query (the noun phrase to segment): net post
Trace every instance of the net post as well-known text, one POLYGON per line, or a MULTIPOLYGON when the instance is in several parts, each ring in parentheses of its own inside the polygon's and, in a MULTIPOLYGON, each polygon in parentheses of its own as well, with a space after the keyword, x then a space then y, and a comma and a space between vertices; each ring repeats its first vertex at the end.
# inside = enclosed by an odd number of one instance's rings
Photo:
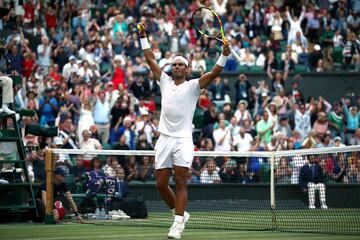
POLYGON ((54 169, 53 152, 51 148, 47 148, 45 152, 45 163, 46 183, 46 195, 45 216, 45 224, 53 224, 55 223, 54 219, 53 208, 53 189, 54 169))
POLYGON ((273 153, 270 158, 270 191, 270 197, 271 209, 274 210, 275 210, 276 207, 275 202, 275 186, 274 171, 275 157, 275 153, 273 153))

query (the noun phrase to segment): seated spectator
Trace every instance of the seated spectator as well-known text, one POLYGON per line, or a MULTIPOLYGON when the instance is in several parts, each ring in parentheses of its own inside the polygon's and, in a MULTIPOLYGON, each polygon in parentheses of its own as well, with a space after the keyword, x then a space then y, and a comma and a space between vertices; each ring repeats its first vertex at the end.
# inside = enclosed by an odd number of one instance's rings
MULTIPOLYGON (((83 138, 83 140, 84 141, 80 142, 79 147, 80 149, 93 150, 100 150, 102 149, 102 145, 100 143, 97 139, 91 138, 91 134, 89 130, 83 130, 82 134, 83 138)), ((94 156, 89 154, 85 154, 83 157, 84 163, 85 168, 89 168, 91 159, 93 159, 94 156)))
POLYGON ((148 156, 142 156, 142 161, 140 162, 138 170, 139 174, 139 180, 142 181, 153 181, 155 180, 154 171, 154 167, 153 165, 150 161, 150 157, 148 156))
POLYGON ((122 198, 126 198, 128 194, 128 183, 125 177, 125 172, 123 168, 122 167, 118 167, 116 170, 115 185, 115 198, 122 199, 122 198))
POLYGON ((275 173, 275 179, 276 183, 281 184, 290 184, 291 182, 291 177, 292 171, 290 167, 288 165, 288 159, 285 157, 281 157, 279 162, 279 166, 276 168, 275 173))
POLYGON ((316 148, 334 147, 332 146, 334 146, 332 142, 331 133, 330 131, 327 131, 321 139, 320 137, 320 141, 316 146, 316 148))
POLYGON ((301 145, 301 148, 304 149, 315 148, 315 147, 317 143, 317 137, 316 132, 312 131, 311 131, 308 133, 308 137, 304 139, 301 145))
POLYGON ((240 183, 245 184, 253 182, 252 179, 252 178, 247 170, 247 164, 245 163, 241 163, 243 164, 239 164, 239 166, 236 172, 237 178, 237 182, 240 183))
POLYGON ((220 176, 222 182, 227 183, 233 183, 237 182, 236 165, 236 161, 234 160, 228 159, 224 164, 221 169, 219 173, 219 177, 220 176))
POLYGON ((309 158, 309 163, 305 164, 301 169, 299 179, 300 188, 301 188, 303 192, 308 194, 309 205, 309 209, 315 209, 315 191, 319 190, 320 192, 320 199, 321 207, 322 209, 326 209, 328 208, 326 204, 326 187, 324 183, 323 169, 321 167, 318 163, 319 162, 315 162, 315 157, 310 155, 309 158))
POLYGON ((357 128, 355 131, 354 137, 350 140, 350 145, 354 146, 356 145, 360 145, 360 128, 357 128))
POLYGON ((200 182, 203 183, 211 184, 216 183, 221 183, 221 179, 219 175, 217 168, 216 170, 216 165, 215 160, 211 159, 207 161, 206 164, 204 171, 201 173, 200 178, 200 182))
POLYGON ((75 183, 80 183, 82 179, 83 174, 88 170, 91 170, 84 167, 83 156, 81 155, 77 155, 76 158, 76 164, 71 170, 72 175, 73 173, 75 183))
POLYGON ((90 165, 90 171, 102 171, 102 163, 100 159, 101 158, 95 157, 91 160, 90 165))
POLYGON ((127 181, 137 180, 139 176, 138 165, 137 167, 135 156, 129 156, 126 166, 128 167, 128 173, 126 177, 127 181))
POLYGON ((110 163, 109 165, 105 165, 103 168, 103 172, 104 172, 106 176, 114 178, 116 177, 116 171, 118 167, 119 169, 120 165, 119 166, 118 161, 116 157, 117 156, 110 156, 110 163))
POLYGON ((251 147, 251 143, 253 142, 253 138, 250 133, 248 133, 246 132, 244 127, 240 127, 239 134, 235 135, 232 143, 235 148, 235 150, 240 151, 250 151, 251 147))

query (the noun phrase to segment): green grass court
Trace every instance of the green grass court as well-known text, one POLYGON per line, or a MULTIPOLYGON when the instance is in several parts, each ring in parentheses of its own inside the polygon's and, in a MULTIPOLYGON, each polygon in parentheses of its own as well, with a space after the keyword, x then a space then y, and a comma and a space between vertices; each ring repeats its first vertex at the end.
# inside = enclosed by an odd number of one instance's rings
MULTIPOLYGON (((89 224, 77 224, 73 223, 52 225, 36 224, 28 223, 30 224, 6 224, 0 225, 0 239, 13 240, 21 239, 22 240, 70 240, 79 239, 90 240, 94 239, 99 240, 103 239, 110 240, 115 239, 128 240, 158 240, 167 239, 168 228, 162 227, 146 227, 124 226, 101 226, 89 224)), ((281 239, 300 240, 304 239, 319 240, 327 240, 344 239, 351 240, 360 239, 360 236, 339 235, 300 233, 296 233, 264 231, 244 231, 222 230, 200 229, 186 229, 183 235, 182 239, 194 240, 223 239, 273 239, 281 239)))

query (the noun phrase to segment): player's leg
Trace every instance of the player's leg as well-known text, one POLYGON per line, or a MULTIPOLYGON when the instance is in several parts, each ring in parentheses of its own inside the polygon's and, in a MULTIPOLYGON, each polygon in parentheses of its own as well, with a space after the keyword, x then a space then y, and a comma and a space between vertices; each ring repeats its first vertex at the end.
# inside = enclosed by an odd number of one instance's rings
POLYGON ((315 186, 314 186, 315 184, 311 182, 309 182, 307 186, 308 186, 308 190, 309 204, 309 208, 311 209, 315 209, 315 186))
POLYGON ((187 178, 189 170, 187 167, 178 166, 174 166, 175 174, 174 181, 175 179, 176 187, 176 193, 175 210, 175 214, 181 216, 183 216, 185 210, 187 206, 188 201, 187 180, 187 178))
POLYGON ((2 95, 3 93, 2 100, 2 105, 0 109, 0 113, 3 112, 4 112, 7 114, 14 114, 15 112, 9 109, 8 106, 9 103, 13 103, 13 86, 12 88, 13 83, 12 79, 10 77, 6 76, 0 76, 0 87, 2 87, 2 95))
POLYGON ((318 183, 320 195, 321 208, 323 209, 327 209, 328 208, 326 204, 326 189, 325 184, 321 183, 318 183))
POLYGON ((166 203, 169 207, 171 209, 175 208, 175 195, 172 189, 170 188, 169 183, 169 178, 171 174, 171 169, 169 168, 162 168, 164 169, 159 169, 155 170, 156 186, 162 198, 166 203))

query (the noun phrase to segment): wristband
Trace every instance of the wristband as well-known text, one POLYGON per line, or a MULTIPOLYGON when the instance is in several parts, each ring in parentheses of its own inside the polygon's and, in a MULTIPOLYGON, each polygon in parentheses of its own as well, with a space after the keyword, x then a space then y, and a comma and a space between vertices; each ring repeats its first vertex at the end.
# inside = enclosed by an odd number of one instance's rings
POLYGON ((217 61, 216 64, 222 67, 224 67, 228 59, 228 56, 226 56, 222 54, 221 55, 217 61))
POLYGON ((151 48, 147 38, 145 37, 146 38, 141 38, 140 41, 142 50, 146 49, 150 49, 151 48))

